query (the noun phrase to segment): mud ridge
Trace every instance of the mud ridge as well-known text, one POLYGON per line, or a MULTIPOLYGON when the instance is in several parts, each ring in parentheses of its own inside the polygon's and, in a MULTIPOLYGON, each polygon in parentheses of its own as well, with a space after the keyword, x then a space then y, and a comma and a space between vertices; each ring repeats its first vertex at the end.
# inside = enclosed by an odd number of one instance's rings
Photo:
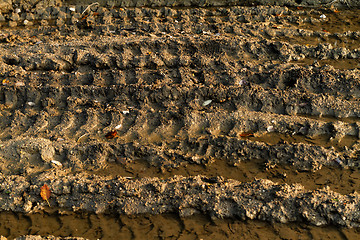
MULTIPOLYGON (((160 1, 139 1, 137 0, 121 1, 98 0, 97 2, 103 6, 112 7, 214 7, 244 5, 269 5, 292 6, 315 7, 327 7, 331 6, 336 7, 360 7, 359 1, 355 0, 341 1, 321 1, 317 0, 307 1, 295 1, 291 0, 271 1, 258 0, 252 1, 244 0, 246 1, 230 0, 222 1, 214 0, 200 1, 182 0, 160 1)), ((14 10, 20 6, 26 9, 35 8, 42 8, 52 6, 72 6, 80 4, 87 6, 94 3, 92 0, 84 0, 80 1, 74 0, 39 1, 33 0, 28 1, 18 0, 5 0, 0 6, 0 10, 3 12, 14 10)))
POLYGON ((19 87, 1 87, 0 92, 2 96, 2 100, 3 108, 11 109, 38 106, 43 108, 48 107, 66 106, 73 107, 76 105, 83 106, 87 104, 97 105, 101 105, 105 103, 110 106, 115 104, 121 104, 125 107, 132 107, 141 108, 140 103, 145 101, 159 108, 181 107, 196 110, 205 110, 203 104, 206 100, 210 100, 214 101, 214 107, 226 110, 235 110, 244 108, 251 111, 255 111, 289 115, 303 114, 313 116, 331 116, 337 118, 360 118, 359 103, 357 100, 348 100, 336 98, 325 94, 318 94, 304 93, 297 90, 288 89, 286 92, 274 89, 265 89, 261 86, 253 85, 243 87, 235 86, 205 86, 200 84, 192 87, 180 85, 176 85, 172 88, 166 86, 162 87, 150 86, 139 84, 141 86, 128 86, 120 85, 109 87, 87 86, 65 87, 40 87, 32 88, 30 93, 27 88, 19 87), (91 97, 97 93, 97 100, 91 97), (31 106, 27 103, 32 101, 35 105, 31 106), (231 101, 230 105, 227 101, 231 101))
POLYGON ((80 174, 75 176, 57 177, 51 180, 47 175, 34 178, 29 181, 19 176, 2 176, 1 190, 2 194, 1 203, 2 210, 9 211, 33 212, 43 209, 47 204, 40 199, 38 186, 46 182, 51 188, 54 196, 50 199, 51 206, 76 211, 84 210, 97 213, 116 212, 128 215, 146 213, 158 214, 162 213, 177 212, 182 216, 188 216, 197 213, 204 213, 216 218, 236 217, 243 219, 256 219, 282 222, 305 221, 317 225, 335 224, 340 226, 359 227, 359 217, 357 213, 360 199, 358 194, 341 195, 326 188, 314 191, 307 191, 300 185, 275 184, 269 180, 257 180, 252 182, 244 183, 233 180, 225 180, 220 177, 216 178, 207 178, 202 176, 188 177, 175 176, 169 179, 147 178, 136 180, 121 178, 98 177, 80 174))

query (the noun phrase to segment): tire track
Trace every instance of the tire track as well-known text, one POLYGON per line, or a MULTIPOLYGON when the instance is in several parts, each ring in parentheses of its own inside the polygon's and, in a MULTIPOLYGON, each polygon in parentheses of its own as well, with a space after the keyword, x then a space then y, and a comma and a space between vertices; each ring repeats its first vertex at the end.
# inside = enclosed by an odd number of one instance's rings
MULTIPOLYGON (((275 120, 269 123, 275 125, 277 133, 287 140, 274 144, 268 144, 264 133, 269 128, 261 125, 255 137, 241 137, 244 131, 240 129, 248 125, 232 126, 237 131, 231 131, 226 135, 213 135, 214 129, 219 129, 223 121, 212 120, 210 125, 193 126, 194 118, 196 123, 208 117, 192 117, 185 121, 182 128, 177 123, 174 130, 178 133, 172 137, 167 131, 173 127, 171 123, 167 124, 155 125, 144 122, 143 119, 150 116, 141 116, 126 132, 120 132, 119 138, 114 141, 106 141, 104 129, 100 129, 101 135, 94 129, 96 118, 91 120, 84 120, 82 125, 76 125, 69 129, 69 133, 52 131, 46 129, 38 133, 46 138, 53 139, 52 146, 59 151, 62 161, 69 162, 69 166, 82 169, 103 168, 107 166, 106 161, 112 156, 134 160, 139 158, 148 161, 150 165, 160 168, 170 168, 179 167, 183 162, 207 165, 216 159, 225 160, 231 165, 238 165, 243 161, 250 161, 254 159, 267 159, 269 167, 277 164, 288 165, 301 170, 318 170, 325 166, 336 166, 358 168, 357 147, 358 135, 353 140, 354 147, 347 147, 341 150, 337 150, 333 147, 328 149, 329 145, 319 146, 316 140, 311 141, 312 138, 300 137, 292 143, 291 137, 295 130, 300 134, 304 134, 319 131, 319 134, 325 133, 330 137, 332 136, 339 141, 344 137, 344 130, 352 128, 354 124, 340 124, 338 129, 332 124, 319 121, 292 123, 295 128, 289 132, 290 125, 285 125, 281 122, 274 124, 275 120), (336 128, 339 133, 340 137, 336 137, 336 128), (195 133, 194 127, 200 129, 195 133), (286 131, 281 133, 282 129, 286 131), (87 164, 90 160, 91 164, 87 164)), ((3 139, 2 145, 17 151, 23 140, 23 136, 13 136, 13 141, 3 139)), ((56 159, 55 153, 50 153, 48 159, 56 159)), ((64 115, 65 123, 61 122, 59 126, 67 125, 66 115, 64 115)), ((232 121, 239 122, 244 121, 233 117, 232 121)), ((24 136, 33 136, 29 130, 24 136)), ((16 158, 8 158, 9 162, 16 161, 16 158)), ((93 116, 99 116, 98 112, 93 112, 93 116)), ((261 121, 254 124, 260 125, 261 121)), ((34 129, 30 124, 29 129, 34 129)), ((7 154, 5 149, 2 154, 7 154)), ((28 154, 32 155, 32 149, 28 154)), ((334 139, 334 144, 338 144, 334 139)), ((50 160, 45 161, 49 164, 50 160)), ((48 167, 52 168, 51 163, 48 167)), ((37 139, 42 140, 39 136, 37 139)))
POLYGON ((284 7, 174 8, 144 8, 124 9, 93 6, 84 17, 81 13, 85 8, 64 6, 4 14, 5 22, 0 23, 0 205, 3 211, 35 212, 45 208, 39 197, 39 186, 46 182, 52 189, 51 205, 68 210, 101 213, 115 212, 129 215, 145 213, 176 213, 183 217, 199 213, 206 214, 215 219, 224 217, 278 221, 283 223, 304 221, 316 225, 333 224, 346 227, 359 227, 358 211, 358 193, 347 194, 355 190, 358 177, 360 148, 360 84, 358 62, 360 51, 357 10, 353 10, 354 21, 342 24, 342 29, 332 26, 345 20, 343 15, 329 9, 296 10, 284 7), (262 178, 278 179, 295 185, 278 184, 262 178), (117 136, 109 140, 104 135, 113 130, 117 130, 117 136), (343 194, 317 188, 330 185, 343 194), (315 181, 308 190, 303 189, 311 179, 315 181), (187 177, 173 176, 185 172, 187 177), (235 176, 238 181, 227 179, 235 176))
MULTIPOLYGON (((337 101, 328 101, 328 97, 321 101, 317 98, 313 96, 314 102, 308 103, 304 102, 292 103, 290 102, 288 106, 279 108, 276 102, 284 99, 279 96, 278 100, 274 101, 274 105, 261 106, 262 102, 265 97, 261 95, 267 92, 264 89, 256 87, 253 91, 249 88, 245 89, 228 87, 233 90, 228 92, 223 92, 221 88, 211 88, 201 87, 192 91, 177 89, 161 89, 153 90, 147 87, 137 89, 141 92, 134 95, 132 90, 122 86, 106 88, 102 87, 91 87, 99 99, 104 98, 109 95, 113 95, 112 101, 102 100, 92 100, 93 92, 83 87, 78 87, 72 92, 65 86, 64 91, 60 91, 58 96, 52 96, 50 98, 65 99, 64 103, 58 101, 56 105, 49 108, 48 106, 41 106, 41 102, 49 98, 43 88, 36 89, 43 94, 35 105, 43 111, 50 112, 54 109, 58 109, 57 105, 61 106, 65 105, 68 107, 57 110, 63 118, 61 126, 54 127, 55 131, 60 133, 64 131, 73 124, 72 115, 78 116, 77 119, 87 119, 88 129, 96 127, 97 122, 96 118, 100 115, 107 116, 100 110, 104 107, 106 111, 110 111, 117 120, 110 124, 114 126, 121 124, 125 127, 122 131, 128 131, 132 121, 133 117, 129 118, 130 123, 127 123, 125 119, 121 120, 120 116, 126 116, 126 119, 142 109, 147 109, 149 112, 144 115, 139 121, 138 125, 145 124, 151 118, 151 112, 161 111, 168 114, 174 118, 180 119, 183 117, 177 111, 183 111, 182 108, 189 108, 194 110, 198 115, 204 111, 210 118, 214 118, 217 109, 225 109, 229 107, 226 102, 220 101, 223 99, 232 99, 236 106, 239 103, 237 110, 232 110, 230 117, 221 116, 215 119, 223 118, 228 119, 235 117, 234 121, 243 120, 255 126, 263 125, 262 129, 244 129, 244 131, 263 131, 272 124, 271 122, 282 121, 283 124, 294 119, 294 115, 305 113, 295 109, 307 108, 316 113, 316 108, 319 111, 326 108, 326 104, 322 103, 327 101, 332 103, 337 101), (214 96, 217 93, 217 98, 209 98, 213 100, 208 107, 202 106, 204 100, 210 95, 214 96), (246 93, 248 89, 255 94, 251 95, 246 93), (247 101, 251 103, 250 107, 247 105, 243 106, 239 104, 247 104, 247 101), (257 118, 250 112, 257 111, 257 118), (284 109, 293 109, 292 111, 284 112, 284 109), (259 102, 258 106, 254 106, 254 102, 259 102), (252 97, 257 94, 258 98, 252 97), (82 96, 80 101, 79 99, 80 94, 82 96), (275 112, 269 116, 270 112, 275 112), (179 104, 183 106, 178 108, 179 104), (81 113, 86 110, 88 112, 81 113), (265 120, 268 118, 272 120, 265 120)), ((353 135, 358 136, 358 121, 355 117, 349 124, 342 123, 341 118, 338 120, 334 119, 334 124, 326 129, 326 127, 319 127, 324 129, 309 135, 313 135, 330 132, 330 128, 340 128, 340 132, 334 134, 353 135), (345 124, 342 131, 341 124, 345 124)), ((16 104, 25 105, 25 110, 10 110, 10 114, 20 114, 27 113, 35 118, 39 117, 36 106, 33 110, 28 104, 28 99, 22 99, 20 93, 16 104)), ((336 109, 340 112, 342 107, 357 114, 357 105, 350 101, 338 101, 339 108, 335 109, 330 103, 328 108, 332 110, 336 109)), ((306 126, 305 119, 309 122, 315 122, 309 119, 305 114, 304 117, 298 117, 299 124, 300 128, 306 126)), ((342 115, 329 111, 322 110, 324 115, 338 117, 342 115)), ((40 112, 39 127, 43 126, 44 118, 51 118, 48 116, 45 117, 40 114, 47 114, 40 112)), ((26 117, 17 116, 13 119, 22 119, 25 125, 33 125, 33 123, 27 124, 26 117)), ((102 125, 106 127, 109 120, 101 118, 102 125)), ((292 132, 288 129, 287 133, 294 133, 299 130, 292 127, 292 132)), ((199 120, 193 119, 188 122, 201 122, 204 120, 199 120)), ((59 118, 57 114, 51 117, 52 119, 59 118)), ((293 100, 297 98, 297 94, 294 94, 293 100)), ((317 124, 325 125, 321 121, 317 124)), ((8 90, 0 87, 0 90, 8 90)), ((2 103, 6 104, 6 100, 2 103)))
POLYGON ((55 96, 47 91, 53 87, 37 88, 32 89, 32 94, 37 94, 38 98, 34 103, 32 95, 27 96, 25 88, 9 87, 0 87, 0 93, 7 97, 0 102, 6 108, 16 108, 47 107, 46 101, 50 98, 54 98, 58 100, 57 104, 61 106, 67 105, 67 109, 74 109, 80 107, 85 107, 102 105, 120 103, 126 106, 141 108, 141 103, 149 104, 165 108, 170 108, 178 106, 183 106, 195 110, 204 110, 208 108, 202 106, 203 102, 209 99, 213 101, 208 111, 215 109, 235 110, 244 108, 250 111, 266 112, 278 114, 289 115, 329 116, 337 118, 360 118, 360 107, 357 99, 351 100, 347 100, 324 94, 314 94, 301 92, 297 90, 289 89, 285 92, 275 89, 265 89, 258 85, 252 84, 244 87, 240 86, 227 86, 227 89, 221 86, 199 86, 195 86, 190 89, 186 86, 179 85, 174 88, 163 87, 154 89, 154 86, 137 86, 131 87, 124 85, 109 87, 94 86, 60 87, 55 87, 62 90, 55 96), (95 93, 100 100, 92 100, 95 93), (30 102, 33 106, 29 106, 30 102))

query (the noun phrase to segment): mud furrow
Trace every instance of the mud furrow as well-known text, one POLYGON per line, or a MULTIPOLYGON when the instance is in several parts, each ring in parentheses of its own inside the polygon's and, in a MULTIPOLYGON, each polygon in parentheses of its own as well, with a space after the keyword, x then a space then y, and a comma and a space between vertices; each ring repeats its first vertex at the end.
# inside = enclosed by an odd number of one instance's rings
POLYGON ((54 142, 41 138, 22 138, 6 141, 1 143, 4 149, 0 151, 2 156, 7 156, 7 169, 2 171, 7 173, 13 171, 27 171, 21 163, 28 164, 28 160, 36 156, 35 160, 42 164, 40 169, 38 164, 31 168, 31 173, 41 171, 45 168, 50 169, 58 166, 52 162, 60 159, 64 168, 91 170, 107 167, 109 162, 123 158, 133 161, 143 159, 153 166, 159 169, 168 169, 177 168, 185 164, 209 165, 216 160, 226 161, 230 165, 240 166, 243 161, 252 161, 256 159, 266 160, 269 168, 279 165, 288 165, 299 170, 315 171, 320 169, 324 166, 359 168, 357 149, 349 149, 343 152, 337 152, 333 149, 327 149, 323 147, 304 143, 281 143, 270 145, 262 142, 223 137, 216 137, 188 138, 165 142, 149 139, 155 137, 150 135, 147 139, 130 143, 108 143, 91 140, 83 144, 76 144, 60 139, 54 142), (22 147, 25 142, 32 147, 22 147), (30 143, 34 141, 41 143, 35 145, 30 143), (18 164, 17 168, 9 167, 18 164))
POLYGON ((68 135, 67 132, 69 133, 72 126, 74 125, 75 117, 72 113, 68 112, 64 112, 66 113, 62 114, 60 122, 54 127, 53 126, 54 132, 56 132, 59 136, 63 136, 68 135))
MULTIPOLYGON (((182 218, 196 214, 209 215, 212 219, 225 218, 289 223, 301 222, 318 226, 329 225, 360 228, 358 186, 360 151, 360 94, 359 61, 360 55, 359 10, 329 7, 313 9, 272 6, 229 6, 233 3, 206 1, 207 7, 174 8, 170 7, 152 8, 159 5, 177 5, 179 1, 138 2, 143 8, 119 8, 117 4, 133 4, 128 1, 117 2, 114 6, 104 6, 107 1, 81 6, 71 6, 76 2, 59 0, 60 6, 56 6, 40 1, 31 6, 30 1, 12 0, 10 5, 0 4, 0 211, 32 213, 45 210, 58 211, 60 215, 66 211, 102 214, 116 213, 121 215, 176 213, 182 218), (40 188, 45 182, 51 188, 50 209, 40 196, 40 188)), ((132 226, 129 230, 134 238, 139 231, 132 226)), ((30 222, 28 227, 36 230, 37 226, 30 222)), ((338 5, 350 3, 337 0, 338 5)), ((86 0, 81 4, 93 3, 86 0)))
POLYGON ((15 67, 19 66, 23 69, 30 71, 67 71, 84 66, 88 66, 94 69, 98 69, 119 68, 120 70, 136 68, 153 69, 158 67, 162 68, 165 64, 162 60, 162 55, 170 55, 166 58, 177 58, 179 68, 180 67, 195 65, 203 67, 209 67, 217 64, 218 57, 223 56, 220 61, 226 61, 230 55, 232 59, 244 59, 244 56, 251 60, 257 60, 261 59, 268 62, 275 61, 283 62, 298 61, 307 58, 316 60, 331 59, 356 59, 360 58, 360 53, 359 49, 351 49, 335 47, 330 44, 320 44, 316 46, 292 45, 284 42, 267 40, 257 40, 255 37, 245 36, 237 38, 224 36, 220 38, 203 35, 199 36, 195 43, 189 35, 168 38, 160 37, 156 38, 144 37, 138 38, 132 42, 125 42, 115 37, 109 37, 101 42, 96 43, 81 50, 73 50, 71 55, 77 56, 75 61, 71 60, 71 69, 67 66, 59 56, 65 54, 69 54, 69 49, 78 48, 77 44, 59 43, 44 43, 30 47, 30 51, 25 55, 20 54, 14 55, 13 52, 21 52, 22 48, 8 50, 4 49, 3 64, 3 68, 8 65, 15 67), (178 51, 176 55, 171 55, 169 51, 164 51, 170 47, 178 51), (203 55, 209 58, 206 62, 202 62, 200 57, 203 55), (40 55, 36 51, 46 51, 40 55), (187 57, 190 61, 184 61, 187 57), (247 39, 252 38, 251 42, 247 39), (134 52, 135 48, 139 50, 134 52))
MULTIPOLYGON (((22 74, 14 76, 10 71, 3 71, 2 77, 7 78, 3 85, 17 86, 62 85, 101 85, 105 82, 110 85, 131 84, 143 84, 148 85, 152 84, 171 83, 217 85, 234 85, 250 83, 259 84, 267 88, 277 88, 283 90, 290 88, 305 92, 329 94, 338 97, 354 98, 359 96, 359 75, 357 69, 342 71, 336 70, 330 66, 320 67, 315 64, 313 66, 303 67, 293 64, 270 64, 261 69, 251 61, 235 60, 233 58, 240 59, 247 56, 250 60, 262 59, 272 51, 276 59, 270 60, 280 60, 281 56, 299 55, 299 53, 286 53, 290 47, 278 42, 271 42, 265 43, 267 49, 261 46, 265 42, 246 42, 243 49, 238 49, 242 45, 231 46, 223 40, 219 41, 209 41, 204 39, 203 45, 216 46, 220 49, 210 55, 202 53, 201 47, 196 47, 195 43, 187 44, 182 44, 175 41, 154 44, 152 49, 145 50, 138 56, 130 57, 129 61, 123 59, 122 55, 126 54, 127 49, 117 53, 109 53, 99 52, 94 54, 91 48, 83 54, 80 60, 73 64, 78 71, 70 73, 58 73, 49 70, 61 71, 68 70, 56 68, 56 55, 63 55, 62 50, 52 56, 55 60, 43 60, 49 65, 45 68, 40 68, 35 71, 44 71, 40 74, 34 74, 21 70, 22 74), (174 48, 193 48, 193 53, 185 53, 181 50, 174 56, 169 55, 168 45, 174 45, 174 48), (164 51, 158 50, 164 47, 164 51), (103 62, 97 65, 97 61, 103 62), (70 83, 69 78, 74 79, 70 83)), ((321 51, 329 52, 330 46, 318 46, 317 54, 322 55, 321 51)), ((17 101, 7 92, 8 104, 17 101)), ((24 59, 18 63, 21 68, 28 69, 20 62, 24 61, 29 65, 29 60, 24 59)), ((3 69, 19 67, 4 64, 3 69)), ((108 42, 106 47, 117 45, 113 42, 108 42)), ((149 40, 139 42, 148 44, 149 40)))
MULTIPOLYGON (((228 86, 227 89, 220 87, 195 86, 190 89, 184 88, 180 85, 175 88, 164 87, 155 89, 151 86, 128 87, 120 85, 111 87, 86 86, 70 87, 61 87, 61 90, 55 96, 51 91, 53 87, 35 88, 28 94, 26 88, 10 87, 0 87, 0 93, 3 97, 1 103, 6 108, 14 109, 16 108, 47 107, 49 104, 48 100, 51 94, 51 98, 58 100, 57 104, 61 106, 67 106, 67 109, 74 109, 80 107, 98 106, 99 103, 113 105, 121 104, 132 107, 141 108, 140 102, 144 102, 165 108, 175 108, 182 106, 187 109, 213 111, 216 109, 235 110, 244 108, 250 111, 255 111, 288 115, 295 115, 300 114, 312 116, 330 116, 338 118, 360 117, 359 106, 359 101, 344 100, 323 94, 307 94, 294 90, 287 90, 286 94, 280 90, 272 89, 265 89, 256 85, 252 85, 243 87, 239 86, 228 86), (204 107, 203 102, 209 99, 213 101, 209 107, 204 107), (39 96, 36 102, 32 102, 32 94, 36 94, 39 96), (95 100, 92 96, 96 93, 99 100, 95 100)), ((56 107, 53 102, 53 107, 56 107)))
MULTIPOLYGON (((198 34, 198 33, 245 34, 252 36, 258 33, 257 37, 293 36, 304 37, 311 37, 318 42, 317 38, 333 38, 341 40, 348 39, 356 39, 359 33, 354 23, 349 22, 347 29, 356 30, 349 33, 343 29, 344 33, 329 33, 323 25, 326 24, 332 24, 333 19, 341 18, 341 14, 328 11, 325 13, 330 17, 323 19, 319 17, 324 11, 313 10, 309 13, 304 11, 294 10, 282 7, 271 7, 257 6, 251 10, 247 7, 220 8, 214 9, 192 9, 188 10, 184 9, 179 10, 170 8, 156 9, 113 9, 109 11, 105 8, 95 7, 90 14, 83 18, 84 15, 71 11, 67 8, 60 9, 56 8, 49 8, 45 11, 51 19, 43 19, 43 21, 31 20, 33 13, 13 14, 6 15, 3 17, 10 21, 3 26, 10 25, 28 26, 33 25, 56 25, 60 27, 66 24, 75 25, 80 28, 86 28, 90 29, 95 26, 105 31, 109 31, 114 34, 117 31, 125 30, 149 33, 180 33, 184 32, 198 34), (265 28, 267 29, 265 33, 253 31, 243 31, 246 29, 265 28), (297 27, 305 28, 298 32, 297 27), (308 27, 310 31, 303 31, 307 29, 308 27), (163 25, 164 22, 170 25, 163 25)), ((319 42, 326 42, 323 39, 319 42)))
POLYGON ((225 180, 221 178, 209 178, 201 176, 191 177, 176 177, 164 180, 156 178, 149 178, 138 180, 130 180, 122 178, 108 178, 84 175, 79 175, 61 177, 51 180, 45 180, 41 176, 31 179, 31 183, 21 176, 1 176, 1 209, 6 210, 31 212, 44 208, 45 203, 40 200, 37 186, 46 182, 53 190, 53 197, 49 200, 53 206, 77 211, 82 210, 99 213, 114 211, 128 215, 146 213, 158 214, 162 213, 177 212, 182 216, 188 216, 201 212, 217 218, 232 217, 238 217, 242 219, 255 219, 277 221, 284 223, 304 220, 315 225, 335 224, 340 226, 355 227, 359 226, 359 217, 355 209, 359 208, 359 197, 357 193, 346 195, 336 193, 326 188, 314 191, 307 191, 300 185, 276 184, 268 180, 258 180, 246 183, 242 183, 234 180, 225 180), (7 199, 12 199, 10 206, 7 199), (191 195, 196 197, 191 197, 192 201, 188 201, 191 195), (15 183, 18 186, 13 191, 15 183), (7 193, 10 189, 11 193, 7 193))
MULTIPOLYGON (((193 7, 206 7, 211 9, 215 8, 244 5, 246 6, 263 5, 267 5, 271 6, 275 2, 259 1, 239 1, 235 0, 223 1, 212 0, 204 2, 194 2, 181 0, 163 1, 144 1, 132 0, 130 1, 113 2, 105 1, 98 1, 103 5, 113 7, 132 8, 137 7, 139 8, 138 12, 141 12, 141 7, 152 7, 156 9, 161 7, 165 7, 161 11, 166 11, 167 7, 171 7, 181 9, 193 7)), ((44 13, 43 9, 50 6, 50 7, 57 6, 58 10, 61 5, 60 9, 64 9, 64 7, 71 6, 75 11, 80 12, 84 11, 88 5, 94 6, 93 1, 89 0, 80 1, 86 6, 75 6, 80 3, 75 0, 66 0, 58 2, 38 1, 27 2, 13 1, 7 1, 2 4, 1 7, 2 12, 7 12, 19 6, 27 8, 42 9, 37 13, 42 17, 39 19, 48 19, 49 16, 44 13)), ((312 2, 284 1, 282 0, 277 2, 280 6, 305 7, 356 7, 360 4, 356 1, 349 1, 345 2, 341 1, 319 1, 317 0, 312 2)), ((275 9, 280 7, 274 6, 275 9)), ((248 11, 252 13, 252 10, 248 11)), ((70 8, 68 11, 71 12, 70 8)))
MULTIPOLYGON (((268 161, 270 165, 275 164, 293 165, 296 169, 311 170, 317 170, 324 166, 358 167, 358 147, 359 129, 357 120, 348 123, 335 119, 331 122, 300 117, 252 112, 240 110, 229 113, 221 113, 201 111, 181 117, 177 111, 170 109, 161 115, 148 105, 150 101, 145 101, 146 105, 136 110, 132 108, 128 110, 118 110, 115 104, 108 108, 109 114, 98 108, 89 108, 87 104, 79 105, 72 111, 64 111, 53 116, 46 111, 26 115, 18 110, 7 116, 14 120, 9 128, 5 128, 4 132, 14 132, 10 135, 6 134, 1 137, 4 145, 17 149, 24 136, 32 137, 36 136, 53 140, 51 144, 62 155, 61 160, 73 168, 87 168, 85 163, 91 161, 95 168, 107 167, 104 159, 118 157, 125 157, 132 160, 139 158, 146 159, 151 165, 161 168, 179 167, 183 162, 197 163, 205 165, 211 163, 215 159, 224 159, 233 165, 254 159, 263 159, 268 161), (106 132, 117 129, 119 138, 114 141, 122 146, 118 147, 105 138, 106 132), (20 130, 25 132, 17 137, 16 132, 20 130), (112 116, 111 122, 106 120, 106 115, 112 116), (273 143, 270 139, 276 137, 278 142, 273 143), (146 114, 138 114, 140 110, 146 110, 146 114), (325 142, 316 139, 325 136, 325 142), (101 154, 105 155, 98 160, 97 157, 101 154), (48 122, 52 122, 51 128, 48 127, 48 122), (9 136, 14 140, 8 141, 9 136), (98 119, 103 119, 101 124, 98 119), (342 144, 343 140, 348 142, 342 144), (74 140, 77 144, 73 145, 74 140)), ((70 97, 57 97, 65 100, 70 97)), ((50 168, 52 163, 45 161, 50 168)), ((51 156, 52 161, 57 158, 51 156)), ((99 101, 93 104, 101 104, 99 101)))
MULTIPOLYGON (((211 131, 215 131, 218 123, 222 119, 229 119, 229 121, 247 121, 248 126, 241 126, 242 131, 264 131, 271 125, 281 132, 285 133, 294 134, 298 133, 307 134, 311 136, 330 133, 335 135, 349 135, 358 136, 357 118, 339 119, 318 118, 319 122, 315 121, 311 115, 303 115, 299 117, 289 116, 286 114, 273 114, 258 112, 255 114, 250 111, 246 111, 241 107, 237 110, 233 110, 229 116, 216 114, 214 110, 218 108, 227 108, 226 103, 217 102, 212 102, 207 106, 202 106, 203 101, 200 101, 201 96, 193 96, 194 98, 198 97, 199 99, 190 100, 187 107, 192 107, 198 111, 193 114, 194 119, 184 120, 192 124, 191 122, 199 122, 200 125, 203 121, 209 122, 211 131), (291 124, 299 126, 293 126, 286 122, 295 119, 297 120, 291 124), (300 131, 301 126, 307 128, 300 131), (200 116, 205 113, 206 118, 200 116), (216 123, 213 126, 212 122, 216 123), (281 124, 276 123, 281 121, 281 124), (328 123, 329 121, 334 123, 328 123)), ((117 115, 118 120, 113 123, 114 127, 126 120, 120 120, 119 116, 127 116, 126 119, 136 114, 137 109, 148 109, 151 111, 155 111, 157 105, 161 104, 162 97, 157 94, 156 99, 151 89, 144 89, 147 93, 145 99, 140 99, 146 103, 142 106, 138 105, 134 110, 132 103, 140 101, 136 99, 133 95, 124 96, 123 88, 118 88, 117 92, 122 92, 122 96, 112 100, 114 102, 101 102, 97 100, 93 101, 89 100, 82 101, 81 105, 73 105, 72 99, 77 99, 78 93, 74 93, 76 97, 68 97, 65 104, 69 110, 61 109, 61 122, 65 123, 55 127, 56 123, 52 121, 59 118, 59 113, 52 116, 47 116, 50 120, 55 131, 60 133, 70 127, 72 121, 68 119, 73 115, 78 115, 80 120, 85 119, 85 115, 81 113, 81 109, 85 109, 92 105, 92 110, 97 112, 94 116, 89 116, 89 120, 93 121, 92 118, 104 114, 100 107, 107 104, 107 111, 117 115), (126 101, 119 105, 120 101, 116 99, 123 99, 126 101), (79 113, 70 111, 80 111, 79 113)), ((22 125, 25 125, 29 127, 33 125, 33 121, 25 120, 29 117, 22 116, 22 111, 17 110, 15 111, 7 110, 7 116, 11 116, 15 114, 17 121, 23 121, 22 125)), ((162 102, 163 107, 169 106, 160 110, 168 113, 170 118, 180 118, 180 116, 173 111, 174 107, 170 96, 170 100, 166 105, 162 102)), ((25 98, 24 104, 26 113, 33 118, 39 118, 36 103, 32 110, 25 98)), ((171 96, 181 99, 181 92, 175 91, 171 96)), ((52 108, 45 107, 40 105, 41 109, 52 112, 52 108)), ((306 107, 308 103, 300 102, 299 107, 306 107)), ((140 121, 140 124, 146 124, 146 117, 140 121)), ((168 95, 169 92, 161 90, 163 95, 168 95)), ((87 97, 82 93, 84 99, 91 99, 91 97, 87 97)), ((183 100, 178 100, 184 107, 183 100)), ((113 93, 114 87, 108 91, 113 93)), ((60 101, 58 105, 63 105, 60 101)), ((48 98, 45 94, 44 99, 48 98)), ((43 101, 40 98, 39 103, 43 101)), ((206 96, 201 98, 206 99, 206 96)), ((88 123, 92 125, 95 123, 88 123)), ((56 106, 52 106, 56 109, 56 106)))

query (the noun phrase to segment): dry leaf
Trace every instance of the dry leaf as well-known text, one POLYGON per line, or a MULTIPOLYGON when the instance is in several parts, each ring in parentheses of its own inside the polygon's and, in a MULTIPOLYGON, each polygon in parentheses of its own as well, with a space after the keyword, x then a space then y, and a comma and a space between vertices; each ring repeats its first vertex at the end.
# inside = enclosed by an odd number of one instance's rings
POLYGON ((2 79, 2 84, 5 85, 9 84, 11 82, 9 80, 5 79, 3 81, 2 79))
POLYGON ((109 132, 104 136, 108 139, 112 139, 116 137, 117 136, 117 132, 118 131, 114 130, 109 132))
POLYGON ((251 137, 255 135, 252 133, 240 133, 239 136, 242 137, 251 137))
POLYGON ((89 15, 86 15, 82 17, 81 20, 85 20, 89 15))
POLYGON ((50 191, 49 187, 45 184, 40 188, 41 192, 40 190, 40 196, 41 196, 43 200, 47 201, 47 202, 50 208, 50 204, 48 200, 50 197, 51 192, 50 191))

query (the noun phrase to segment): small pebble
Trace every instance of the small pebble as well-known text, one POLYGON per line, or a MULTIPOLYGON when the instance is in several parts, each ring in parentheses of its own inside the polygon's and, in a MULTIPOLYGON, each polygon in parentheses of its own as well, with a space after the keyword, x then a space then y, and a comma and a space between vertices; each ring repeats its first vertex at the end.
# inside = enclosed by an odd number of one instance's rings
POLYGON ((35 103, 33 102, 27 102, 27 105, 32 106, 30 107, 35 106, 35 103))
POLYGON ((62 167, 62 163, 58 161, 54 160, 51 160, 51 164, 52 163, 57 166, 62 167))
POLYGON ((207 100, 203 102, 202 106, 206 106, 210 104, 212 101, 213 100, 207 100))
POLYGON ((248 84, 249 83, 245 80, 240 80, 239 83, 240 86, 244 86, 248 84))
POLYGON ((33 22, 26 20, 24 20, 23 23, 25 26, 32 26, 33 24, 33 22))
POLYGON ((268 126, 267 129, 268 132, 274 132, 275 130, 273 126, 268 126))
POLYGON ((340 165, 342 165, 343 164, 341 160, 338 158, 336 158, 335 161, 340 165))
POLYGON ((25 83, 23 82, 17 82, 16 81, 15 86, 20 87, 25 86, 25 83))

